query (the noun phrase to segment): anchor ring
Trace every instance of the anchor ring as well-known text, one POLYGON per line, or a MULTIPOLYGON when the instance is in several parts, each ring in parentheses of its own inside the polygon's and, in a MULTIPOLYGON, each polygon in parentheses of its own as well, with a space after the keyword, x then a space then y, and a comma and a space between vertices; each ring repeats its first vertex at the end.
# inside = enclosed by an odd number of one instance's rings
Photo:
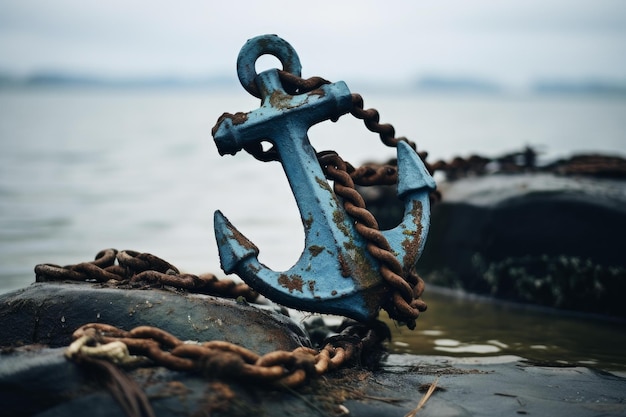
POLYGON ((248 40, 245 45, 241 49, 237 59, 237 71, 240 82, 246 91, 258 98, 262 98, 255 81, 257 76, 255 64, 259 57, 267 54, 275 56, 282 64, 283 70, 301 78, 301 66, 299 58, 294 48, 286 41, 276 35, 262 35, 248 40))

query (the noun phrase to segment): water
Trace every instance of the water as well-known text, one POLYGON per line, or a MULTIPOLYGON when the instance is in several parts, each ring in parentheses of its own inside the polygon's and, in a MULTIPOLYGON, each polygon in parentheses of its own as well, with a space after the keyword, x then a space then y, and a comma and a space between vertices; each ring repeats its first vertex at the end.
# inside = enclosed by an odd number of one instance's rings
POLYGON ((495 302, 486 298, 454 293, 449 290, 430 288, 423 297, 430 307, 418 320, 418 327, 413 331, 390 324, 393 336, 390 351, 396 353, 428 354, 464 357, 503 355, 513 355, 524 358, 534 363, 556 366, 586 366, 611 371, 626 377, 626 357, 623 352, 626 345, 625 323, 572 314, 565 314, 556 310, 503 302, 495 302))
MULTIPOLYGON (((116 91, 50 90, 0 91, 0 294, 34 282, 33 266, 39 263, 70 264, 92 259, 99 250, 109 247, 154 253, 190 273, 221 272, 212 230, 212 213, 218 208, 262 250, 259 259, 275 270, 287 269, 295 262, 303 248, 304 237, 297 210, 279 163, 261 163, 246 154, 220 157, 209 133, 221 112, 250 111, 259 103, 242 91, 214 93, 209 91, 116 91)), ((478 152, 489 155, 518 149, 528 144, 541 146, 545 158, 592 150, 626 155, 626 100, 616 98, 461 96, 364 96, 366 106, 379 109, 382 121, 393 123, 397 132, 417 142, 420 149, 429 151, 431 160, 478 152)), ((625 368, 623 326, 500 307, 491 303, 467 303, 452 297, 432 294, 427 297, 431 309, 419 321, 418 333, 397 329, 393 349, 418 353, 472 356, 510 353, 535 359, 595 364, 608 370, 625 368)), ((309 136, 316 149, 334 149, 354 164, 370 159, 382 161, 395 155, 357 121, 347 116, 335 124, 327 123, 312 128, 309 136)))

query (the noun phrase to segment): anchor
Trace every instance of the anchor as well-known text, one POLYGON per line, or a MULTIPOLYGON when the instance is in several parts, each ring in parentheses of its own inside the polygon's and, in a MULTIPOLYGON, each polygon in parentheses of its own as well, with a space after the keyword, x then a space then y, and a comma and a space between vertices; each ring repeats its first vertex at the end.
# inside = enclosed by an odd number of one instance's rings
MULTIPOLYGON (((332 191, 306 133, 312 125, 330 119, 335 120, 352 109, 351 93, 344 81, 326 84, 310 92, 292 95, 285 91, 276 68, 257 74, 254 65, 257 59, 264 54, 274 55, 283 64, 283 70, 300 78, 301 68, 298 56, 291 45, 276 35, 265 35, 248 40, 241 50, 237 62, 238 75, 243 88, 262 100, 259 108, 248 113, 224 114, 218 121, 212 132, 220 155, 235 154, 246 147, 269 141, 276 150, 296 200, 305 231, 305 248, 297 262, 288 270, 280 272, 273 271, 258 261, 259 249, 230 223, 218 209, 214 215, 214 226, 222 269, 228 274, 235 273, 258 292, 279 304, 299 310, 340 315, 361 321, 370 321, 378 315, 383 297, 388 296, 389 289, 379 274, 380 263, 367 250, 368 243, 356 230, 355 221, 345 212, 340 200, 332 191)), ((403 222, 393 229, 382 232, 392 249, 393 254, 405 269, 413 266, 422 252, 428 231, 430 215, 429 192, 435 189, 435 183, 416 152, 406 142, 397 142, 398 171, 398 195, 405 203, 403 222)))

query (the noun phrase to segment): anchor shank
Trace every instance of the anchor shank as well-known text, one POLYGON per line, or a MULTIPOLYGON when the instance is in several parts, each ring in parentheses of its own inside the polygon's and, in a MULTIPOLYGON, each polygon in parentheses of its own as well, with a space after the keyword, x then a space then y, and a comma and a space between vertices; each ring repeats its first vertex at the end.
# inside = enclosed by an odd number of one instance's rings
POLYGON ((338 230, 337 225, 337 210, 341 210, 338 201, 325 177, 317 159, 314 148, 310 145, 305 133, 304 139, 283 141, 276 142, 277 149, 283 160, 283 167, 297 204, 305 228, 306 244, 318 242, 337 241, 342 237, 336 235, 338 230))

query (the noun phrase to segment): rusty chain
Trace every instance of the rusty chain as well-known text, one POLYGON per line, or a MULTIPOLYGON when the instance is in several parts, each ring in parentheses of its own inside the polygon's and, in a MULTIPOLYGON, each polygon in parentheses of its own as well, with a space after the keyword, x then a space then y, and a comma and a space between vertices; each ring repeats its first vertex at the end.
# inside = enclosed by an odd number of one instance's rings
MULTIPOLYGON (((70 346, 67 356, 105 373, 107 366, 93 362, 103 357, 121 364, 119 346, 112 346, 114 342, 121 342, 130 354, 145 356, 155 363, 174 370, 187 371, 206 371, 207 375, 240 378, 248 377, 270 381, 276 386, 297 386, 314 375, 321 375, 346 363, 362 354, 366 355, 384 340, 390 337, 387 327, 381 322, 373 322, 366 325, 347 320, 347 324, 339 334, 328 339, 321 350, 301 346, 291 352, 279 351, 260 356, 235 344, 221 341, 214 341, 197 344, 186 344, 163 330, 154 327, 142 326, 130 331, 125 331, 110 325, 99 323, 86 324, 75 331, 74 340, 88 337, 90 345, 105 345, 98 352, 89 350, 89 346, 76 350, 70 346)), ((89 282, 106 282, 115 285, 165 285, 194 292, 231 297, 243 297, 252 302, 259 295, 244 283, 236 283, 230 280, 218 280, 211 273, 198 276, 180 273, 176 267, 162 259, 151 254, 105 248, 97 254, 94 261, 65 266, 42 264, 35 266, 36 282, 67 280, 89 282)), ((122 377, 108 376, 113 381, 111 387, 126 383, 122 377)))
POLYGON ((388 328, 380 322, 377 326, 368 326, 351 321, 338 335, 328 338, 324 346, 319 350, 303 346, 290 351, 275 351, 261 355, 235 344, 223 341, 185 342, 159 328, 148 326, 140 326, 128 331, 104 323, 91 323, 83 325, 74 332, 73 337, 75 341, 68 349, 65 355, 72 360, 81 361, 86 357, 95 358, 109 357, 112 362, 123 363, 132 355, 148 358, 151 363, 176 371, 199 372, 207 377, 267 382, 275 387, 297 387, 313 377, 322 375, 370 352, 389 336, 388 328), (114 343, 124 346, 127 350, 121 354, 118 348, 114 354, 108 354, 116 349, 107 348, 114 343))
POLYGON ((50 264, 40 264, 35 267, 36 281, 41 282, 60 280, 83 281, 110 282, 120 285, 140 286, 145 285, 169 286, 204 294, 215 295, 231 298, 243 297, 250 302, 257 300, 258 294, 247 285, 227 279, 219 279, 213 274, 194 275, 182 273, 174 266, 160 258, 150 254, 127 250, 105 249, 97 254, 94 261, 65 266, 50 264))

